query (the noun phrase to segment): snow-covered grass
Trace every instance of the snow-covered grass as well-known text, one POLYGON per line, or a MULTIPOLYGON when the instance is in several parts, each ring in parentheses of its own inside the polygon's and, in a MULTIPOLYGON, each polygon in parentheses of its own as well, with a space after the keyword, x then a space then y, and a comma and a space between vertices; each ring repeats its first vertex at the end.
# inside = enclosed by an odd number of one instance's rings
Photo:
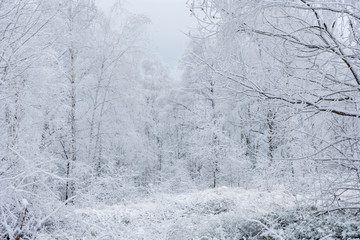
POLYGON ((52 232, 39 235, 39 239, 57 239, 61 240, 72 239, 104 239, 128 240, 143 239, 153 240, 168 239, 215 239, 209 235, 219 235, 221 240, 221 232, 216 233, 217 229, 222 229, 222 225, 237 219, 255 219, 276 210, 295 207, 295 198, 282 192, 263 192, 255 190, 248 190, 237 188, 230 188, 223 187, 196 192, 179 194, 157 193, 142 199, 128 199, 119 204, 110 206, 99 204, 83 208, 67 207, 62 210, 63 219, 59 220, 58 230, 52 232))

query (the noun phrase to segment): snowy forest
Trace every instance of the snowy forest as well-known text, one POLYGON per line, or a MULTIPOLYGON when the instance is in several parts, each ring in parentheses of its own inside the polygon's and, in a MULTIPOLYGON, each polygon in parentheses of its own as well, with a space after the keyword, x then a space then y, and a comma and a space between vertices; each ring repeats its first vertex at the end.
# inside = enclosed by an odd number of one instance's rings
POLYGON ((360 13, 360 0, 190 0, 183 2, 197 26, 188 33, 189 43, 178 65, 182 73, 180 79, 174 79, 168 66, 155 51, 148 47, 150 18, 129 11, 125 2, 119 0, 109 13, 104 13, 93 0, 0 0, 0 240, 118 240, 145 239, 149 240, 302 239, 360 239, 360 102, 360 13))

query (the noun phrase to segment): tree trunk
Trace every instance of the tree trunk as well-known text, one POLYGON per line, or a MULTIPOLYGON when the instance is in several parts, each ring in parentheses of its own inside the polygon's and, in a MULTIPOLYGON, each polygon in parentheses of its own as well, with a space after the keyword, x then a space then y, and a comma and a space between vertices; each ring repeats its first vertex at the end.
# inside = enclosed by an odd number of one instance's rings
MULTIPOLYGON (((71 80, 70 78, 71 84, 71 113, 70 117, 71 125, 71 163, 68 162, 69 171, 71 171, 70 178, 74 178, 74 172, 77 159, 77 148, 76 135, 77 131, 76 124, 76 83, 75 64, 76 58, 74 42, 73 31, 74 31, 73 26, 73 21, 72 4, 69 8, 69 23, 70 43, 70 47, 69 52, 70 50, 71 70, 71 80), (70 167, 71 164, 71 169, 70 167)), ((70 180, 70 188, 69 186, 70 194, 68 197, 73 197, 75 194, 75 188, 76 188, 74 179, 70 180)))
POLYGON ((101 84, 101 83, 103 79, 104 70, 105 62, 105 58, 102 63, 100 76, 98 79, 96 90, 95 97, 92 110, 92 115, 90 125, 89 146, 88 144, 88 155, 87 159, 89 164, 91 164, 91 163, 94 158, 92 152, 93 143, 94 135, 95 122, 96 112, 98 105, 98 101, 101 84))

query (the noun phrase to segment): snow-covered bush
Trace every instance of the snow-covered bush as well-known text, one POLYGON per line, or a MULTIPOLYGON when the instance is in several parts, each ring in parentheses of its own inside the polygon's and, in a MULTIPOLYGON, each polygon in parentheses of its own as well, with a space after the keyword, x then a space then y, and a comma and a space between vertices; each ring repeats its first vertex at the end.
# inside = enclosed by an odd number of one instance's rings
POLYGON ((286 239, 290 240, 303 239, 360 239, 360 220, 356 211, 341 211, 326 213, 315 213, 310 208, 299 210, 280 210, 265 215, 257 219, 247 219, 240 216, 225 219, 216 225, 210 226, 207 232, 200 237, 194 238, 199 240, 212 239, 286 239))

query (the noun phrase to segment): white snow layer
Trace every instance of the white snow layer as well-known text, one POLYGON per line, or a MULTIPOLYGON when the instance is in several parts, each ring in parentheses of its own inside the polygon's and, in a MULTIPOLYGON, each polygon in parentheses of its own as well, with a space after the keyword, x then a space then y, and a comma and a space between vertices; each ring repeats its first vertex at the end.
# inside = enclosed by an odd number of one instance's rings
POLYGON ((149 240, 172 239, 176 240, 189 239, 201 239, 202 234, 205 234, 211 228, 219 225, 223 220, 235 218, 253 218, 279 208, 290 208, 295 206, 295 197, 281 192, 265 192, 235 188, 230 188, 222 187, 220 188, 185 194, 158 194, 137 203, 123 203, 111 206, 101 205, 96 207, 76 209, 67 213, 63 223, 66 223, 62 231, 50 235, 46 234, 42 234, 39 239, 59 239, 63 240, 70 239, 76 239, 89 240, 87 239, 108 240, 112 239, 121 240, 143 239, 149 240))

